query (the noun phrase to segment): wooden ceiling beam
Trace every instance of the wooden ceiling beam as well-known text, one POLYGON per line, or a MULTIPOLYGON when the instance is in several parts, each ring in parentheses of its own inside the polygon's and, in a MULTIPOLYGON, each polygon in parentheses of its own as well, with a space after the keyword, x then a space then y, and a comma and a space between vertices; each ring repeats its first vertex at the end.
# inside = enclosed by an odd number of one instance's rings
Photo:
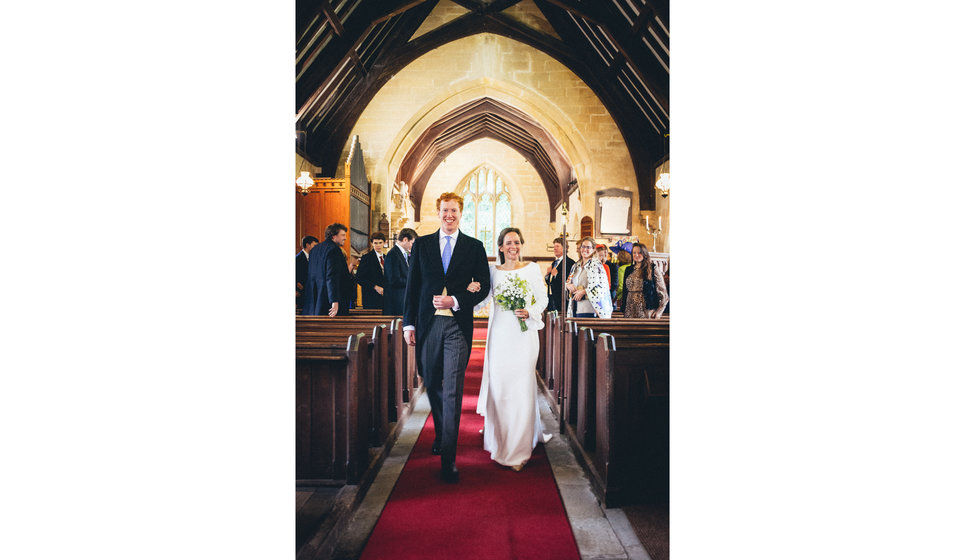
POLYGON ((655 195, 653 171, 649 163, 663 156, 662 144, 660 134, 643 119, 637 118, 640 109, 615 80, 608 80, 594 74, 594 69, 606 67, 600 56, 582 35, 580 31, 572 21, 572 15, 556 6, 549 0, 533 0, 564 41, 570 45, 576 45, 589 55, 580 62, 586 77, 582 78, 589 85, 608 111, 622 134, 634 168, 640 196, 640 208, 644 210, 655 210, 657 202, 655 195))
POLYGON ((636 20, 631 27, 631 33, 635 36, 644 30, 648 22, 653 18, 653 11, 650 4, 645 4, 641 9, 636 20))
POLYGON ((523 0, 495 0, 487 6, 486 11, 489 13, 498 13, 503 11, 522 1, 523 0))
MULTIPOLYGON (((590 87, 611 112, 621 130, 643 126, 625 108, 633 104, 632 100, 615 90, 613 84, 608 84, 590 68, 590 62, 575 54, 567 43, 533 30, 502 16, 481 16, 471 12, 405 44, 392 41, 390 52, 380 56, 368 73, 358 94, 345 96, 329 109, 328 121, 321 125, 322 133, 311 136, 309 152, 317 159, 317 164, 332 168, 342 155, 345 144, 358 117, 376 93, 390 78, 412 61, 432 50, 457 39, 484 32, 510 37, 548 54, 566 66, 590 87)), ((559 174, 570 179, 572 170, 570 165, 559 174)), ((553 14, 556 8, 538 0, 539 7, 550 8, 553 14)), ((626 133, 628 146, 631 138, 636 139, 638 133, 626 133)), ((648 132, 639 137, 650 137, 648 132)))
POLYGON ((595 8, 593 4, 580 1, 568 0, 542 0, 567 12, 580 17, 600 26, 608 24, 610 17, 607 12, 595 8))
POLYGON ((434 6, 438 0, 407 0, 409 1, 404 1, 399 5, 397 5, 382 15, 375 19, 372 23, 377 24, 381 23, 417 6, 429 2, 434 6))
POLYGON ((526 25, 516 21, 506 16, 495 14, 488 14, 485 18, 499 27, 498 34, 517 40, 526 44, 534 43, 538 45, 547 45, 552 56, 556 53, 561 53, 565 59, 569 59, 574 57, 573 53, 568 47, 568 45, 556 39, 552 36, 536 30, 526 25))
POLYGON ((339 17, 330 5, 325 2, 321 9, 321 11, 327 19, 334 30, 339 35, 344 35, 344 29, 339 17))
POLYGON ((487 5, 475 0, 451 0, 455 3, 473 12, 481 15, 485 13, 487 5))
POLYGON ((669 25, 670 14, 670 0, 646 0, 646 5, 650 7, 653 13, 653 16, 658 17, 669 30, 670 24, 669 25))
POLYGON ((304 75, 297 80, 295 91, 297 112, 302 114, 302 108, 312 99, 318 96, 320 91, 339 69, 341 62, 347 58, 354 52, 356 45, 361 43, 373 27, 373 20, 376 16, 379 3, 371 9, 365 7, 354 12, 347 21, 345 32, 334 39, 336 43, 321 53, 304 75))

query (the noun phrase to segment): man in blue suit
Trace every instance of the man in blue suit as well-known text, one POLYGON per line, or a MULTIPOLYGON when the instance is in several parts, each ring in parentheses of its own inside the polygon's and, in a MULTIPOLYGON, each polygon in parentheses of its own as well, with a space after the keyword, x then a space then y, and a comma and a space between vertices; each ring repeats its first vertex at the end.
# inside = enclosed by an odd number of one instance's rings
POLYGON ((310 252, 308 277, 304 298, 303 315, 326 315, 333 316, 350 314, 348 302, 351 278, 343 249, 347 235, 347 227, 339 222, 326 227, 324 242, 317 244, 310 252))
POLYGON ((441 226, 438 232, 419 237, 412 252, 405 297, 404 336, 408 345, 416 346, 416 358, 430 403, 436 435, 433 453, 441 455, 441 478, 447 482, 458 482, 459 476, 455 461, 465 370, 472 347, 473 335, 473 307, 489 295, 490 279, 486 250, 482 242, 458 231, 464 201, 458 194, 446 192, 436 200, 441 226), (475 293, 467 291, 468 284, 479 282, 479 290, 475 293))
POLYGON ((385 283, 385 288, 383 300, 383 315, 404 315, 404 308, 405 290, 407 283, 410 254, 418 234, 412 228, 405 228, 400 231, 395 246, 386 254, 384 271, 385 283))

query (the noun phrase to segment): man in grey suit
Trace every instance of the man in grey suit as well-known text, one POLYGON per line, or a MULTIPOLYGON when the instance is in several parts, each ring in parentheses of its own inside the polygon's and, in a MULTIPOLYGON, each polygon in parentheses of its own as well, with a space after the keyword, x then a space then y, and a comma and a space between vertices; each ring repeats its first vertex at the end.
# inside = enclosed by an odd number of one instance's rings
POLYGON ((474 306, 486 298, 490 289, 490 279, 485 247, 480 241, 458 231, 464 200, 454 193, 444 193, 436 200, 441 226, 439 231, 418 238, 412 252, 405 297, 404 336, 408 345, 415 346, 417 342, 416 358, 431 406, 436 436, 432 452, 441 455, 440 477, 447 482, 458 482, 459 476, 455 461, 465 370, 472 347, 474 306), (476 293, 467 291, 469 283, 479 282, 479 289, 476 293))

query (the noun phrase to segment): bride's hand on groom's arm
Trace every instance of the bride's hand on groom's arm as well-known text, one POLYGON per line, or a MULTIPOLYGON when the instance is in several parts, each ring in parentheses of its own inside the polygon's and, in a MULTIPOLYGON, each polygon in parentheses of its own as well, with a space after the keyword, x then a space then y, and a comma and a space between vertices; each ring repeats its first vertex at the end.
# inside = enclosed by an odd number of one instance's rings
POLYGON ((468 292, 475 293, 479 291, 480 289, 481 284, 478 282, 473 281, 469 284, 467 288, 466 288, 468 292))

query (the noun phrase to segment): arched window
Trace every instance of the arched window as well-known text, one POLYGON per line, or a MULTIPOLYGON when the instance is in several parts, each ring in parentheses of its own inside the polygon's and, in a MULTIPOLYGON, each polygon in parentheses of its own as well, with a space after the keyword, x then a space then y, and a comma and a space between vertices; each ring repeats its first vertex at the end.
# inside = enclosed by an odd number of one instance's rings
POLYGON ((511 196, 508 187, 492 168, 483 167, 473 172, 462 191, 461 196, 465 199, 460 228, 463 232, 480 240, 484 243, 488 255, 495 255, 497 234, 504 228, 511 226, 511 196))

